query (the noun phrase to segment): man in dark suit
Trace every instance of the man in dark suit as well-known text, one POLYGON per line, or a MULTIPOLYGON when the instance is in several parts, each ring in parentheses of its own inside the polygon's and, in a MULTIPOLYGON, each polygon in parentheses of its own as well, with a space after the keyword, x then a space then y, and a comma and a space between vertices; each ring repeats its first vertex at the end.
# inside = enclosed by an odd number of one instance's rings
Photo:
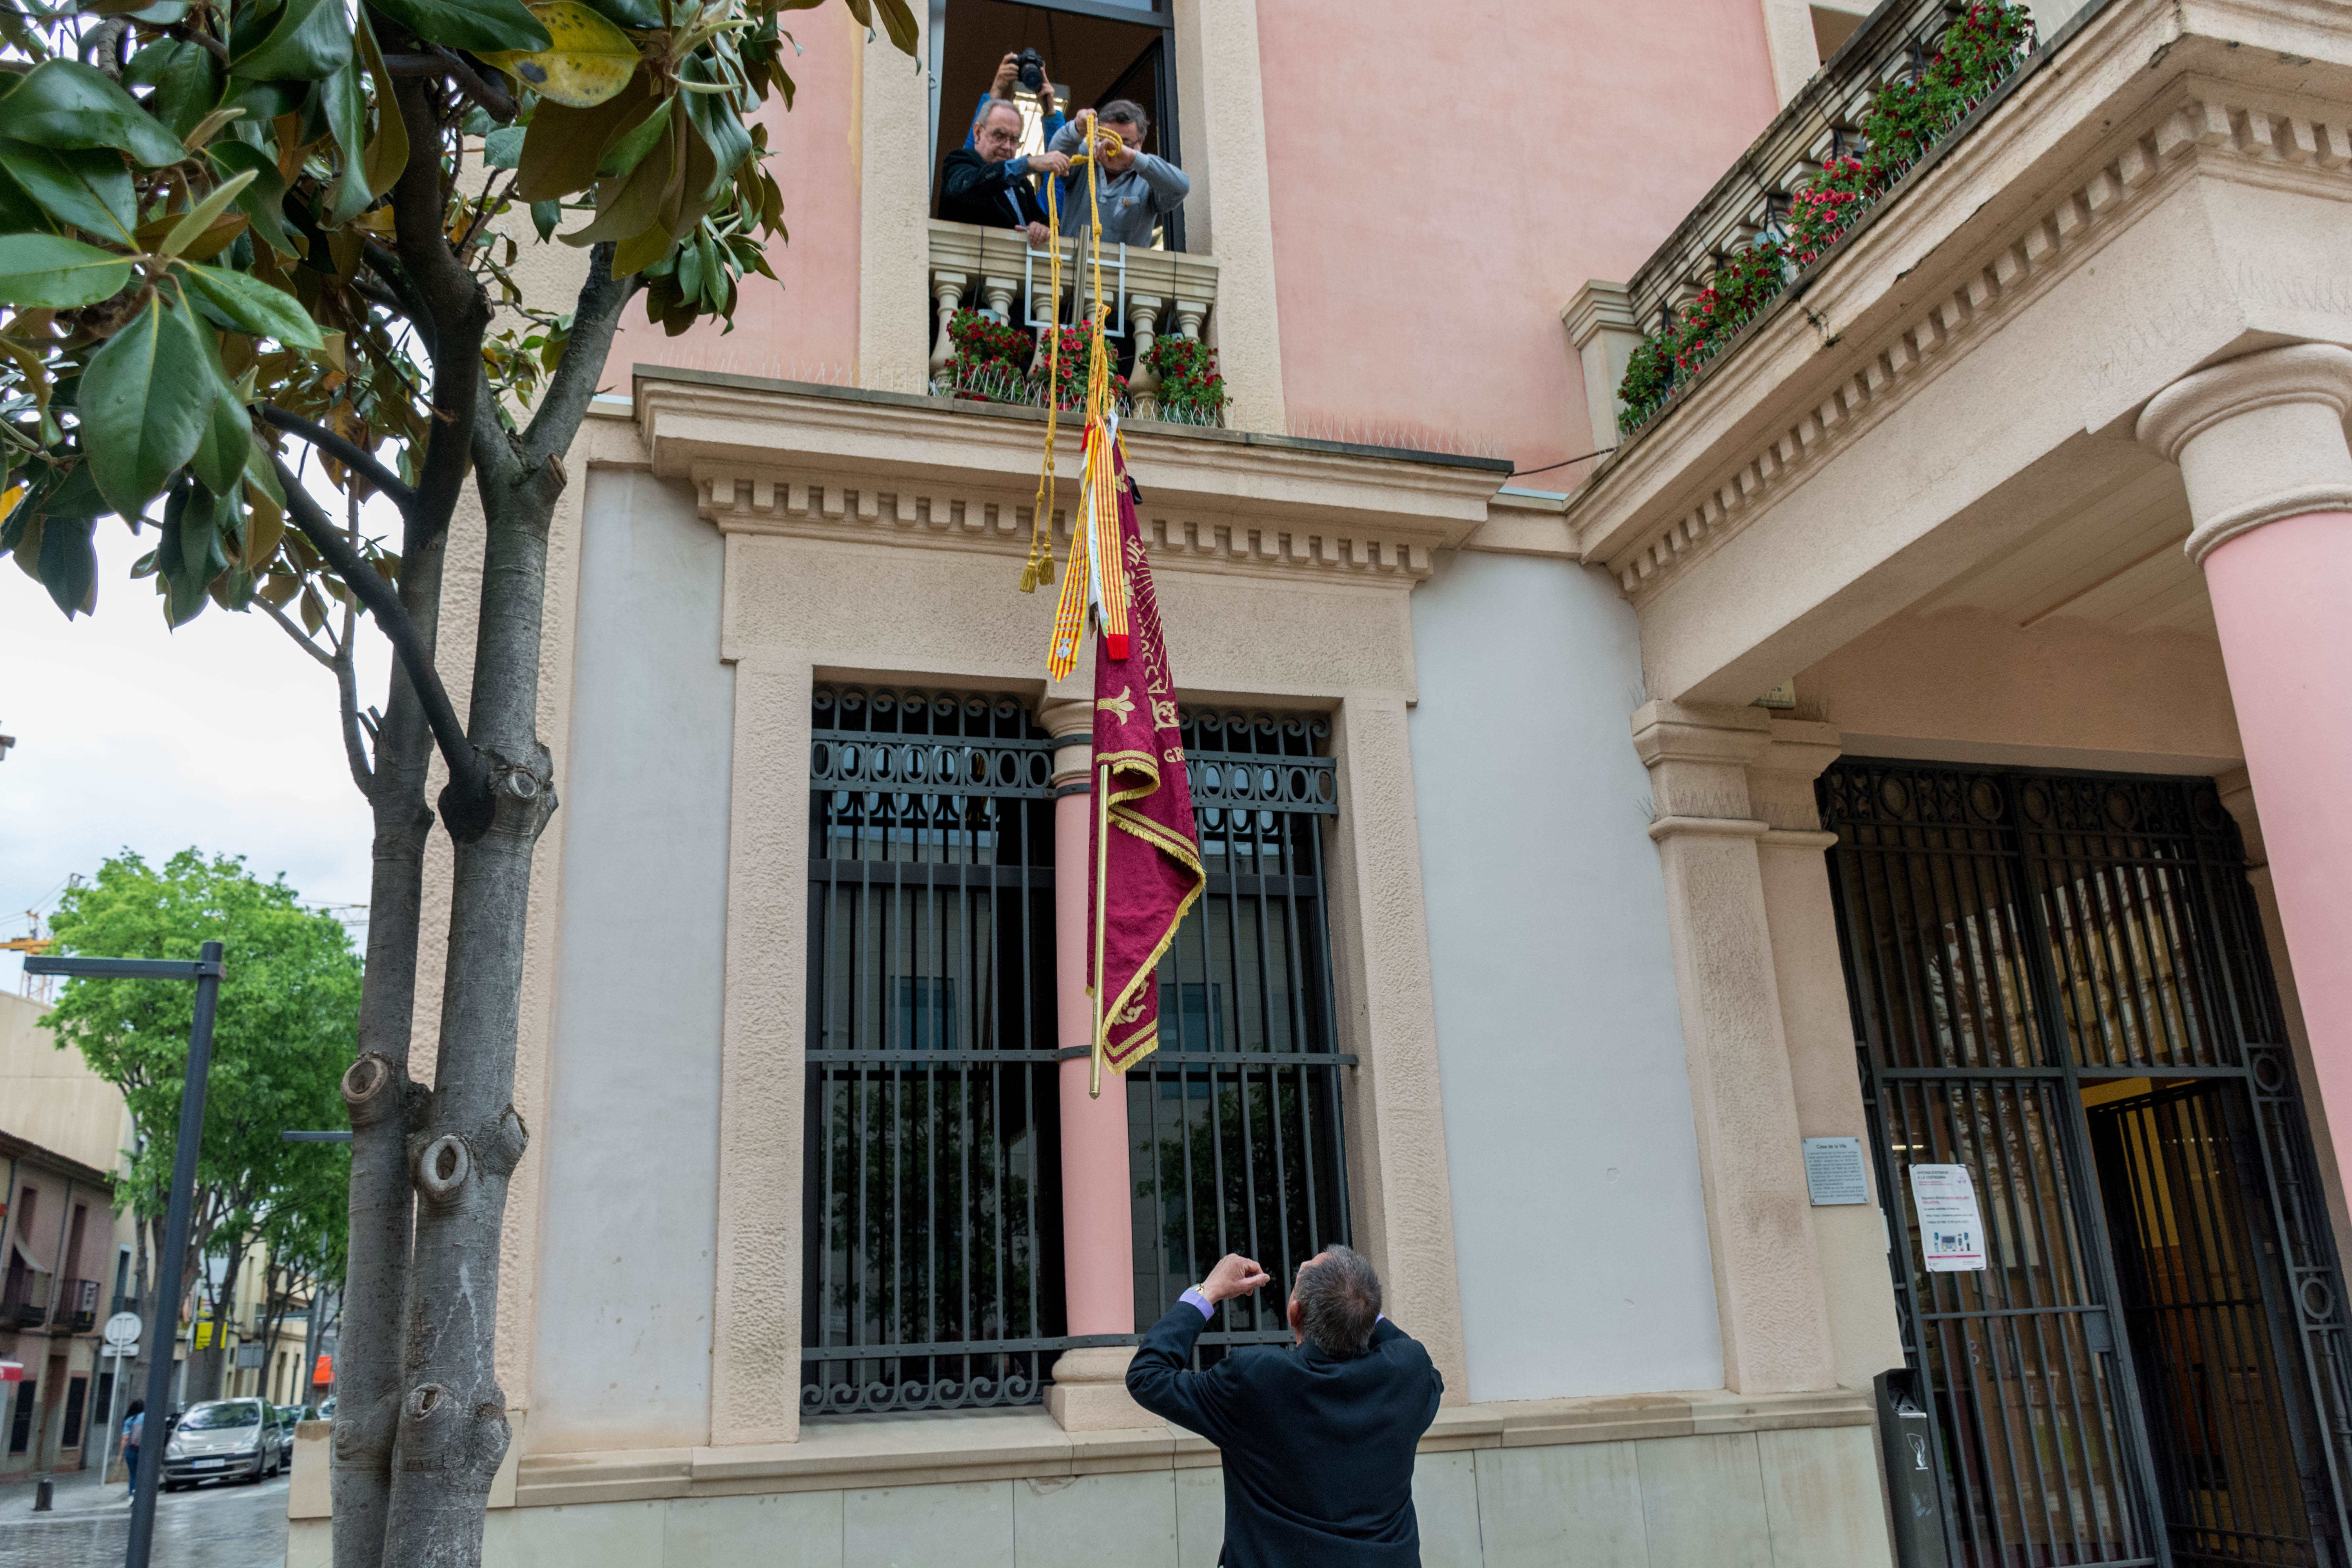
POLYGON ((971 144, 950 153, 945 166, 939 216, 948 221, 1025 230, 1032 247, 1043 247, 1049 238, 1045 208, 1031 180, 1034 174, 1067 174, 1070 165, 1066 154, 1050 152, 1027 158, 1015 155, 1024 127, 1017 106, 992 97, 984 101, 973 128, 971 144))
POLYGON ((1296 1346, 1238 1348, 1203 1373, 1186 1370, 1193 1345, 1220 1301, 1246 1295, 1270 1281, 1255 1261, 1228 1255, 1144 1336, 1126 1376, 1129 1392, 1146 1410, 1209 1438, 1223 1451, 1226 1521, 1222 1563, 1227 1568, 1417 1568, 1422 1558, 1411 1485, 1418 1440, 1435 1418, 1444 1384, 1424 1348, 1381 1316, 1380 1281, 1369 1262, 1347 1247, 1334 1246, 1301 1266, 1287 1307, 1296 1346))

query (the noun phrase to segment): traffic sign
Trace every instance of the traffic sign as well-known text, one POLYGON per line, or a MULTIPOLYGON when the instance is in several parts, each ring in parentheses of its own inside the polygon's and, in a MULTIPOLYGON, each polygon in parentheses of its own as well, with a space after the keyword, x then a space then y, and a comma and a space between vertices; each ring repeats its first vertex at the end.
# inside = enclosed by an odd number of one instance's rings
POLYGON ((142 1321, 136 1313, 122 1310, 110 1316, 104 1326, 103 1338, 110 1346, 132 1343, 138 1339, 142 1327, 142 1321))

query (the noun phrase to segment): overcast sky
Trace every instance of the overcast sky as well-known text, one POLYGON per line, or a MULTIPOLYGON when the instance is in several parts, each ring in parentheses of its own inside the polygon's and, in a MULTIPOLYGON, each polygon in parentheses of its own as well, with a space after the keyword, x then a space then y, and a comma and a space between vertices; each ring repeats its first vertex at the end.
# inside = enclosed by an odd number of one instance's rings
MULTIPOLYGON (((47 914, 68 875, 92 876, 105 858, 128 847, 158 863, 183 847, 242 857, 263 878, 281 873, 307 904, 364 904, 370 871, 370 817, 348 772, 337 729, 333 679, 262 613, 229 614, 215 606, 175 632, 167 629, 151 580, 131 580, 129 565, 155 542, 151 530, 135 541, 116 519, 100 521, 98 613, 68 623, 38 583, 0 560, 0 731, 16 739, 0 763, 0 938, 26 935, 28 906, 47 914)), ((359 665, 362 706, 382 706, 390 661, 385 647, 362 620, 359 665)), ((0 988, 17 989, 21 964, 16 953, 0 953, 0 988)))

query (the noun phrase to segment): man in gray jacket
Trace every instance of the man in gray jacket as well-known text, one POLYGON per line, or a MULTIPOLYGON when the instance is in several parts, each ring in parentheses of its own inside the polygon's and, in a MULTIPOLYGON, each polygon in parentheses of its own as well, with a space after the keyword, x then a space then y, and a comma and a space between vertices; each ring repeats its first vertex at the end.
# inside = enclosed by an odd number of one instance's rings
MULTIPOLYGON (((1104 154, 1096 179, 1103 242, 1149 247, 1159 216, 1177 210, 1189 194, 1190 181, 1182 171, 1162 158, 1139 151, 1150 124, 1145 110, 1129 100, 1115 100, 1097 112, 1101 128, 1116 134, 1122 150, 1104 154)), ((1073 168, 1066 186, 1067 195, 1060 215, 1063 234, 1076 236, 1093 224, 1087 208, 1087 178, 1084 168, 1073 168)), ((1097 110, 1083 110, 1053 137, 1051 152, 1076 155, 1096 132, 1097 110)))

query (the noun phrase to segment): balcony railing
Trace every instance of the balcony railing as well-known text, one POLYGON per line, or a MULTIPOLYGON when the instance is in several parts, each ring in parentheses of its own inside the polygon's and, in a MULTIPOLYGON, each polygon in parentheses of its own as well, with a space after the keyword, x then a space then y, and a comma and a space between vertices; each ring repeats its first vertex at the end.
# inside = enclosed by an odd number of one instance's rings
MULTIPOLYGON (((1722 354, 1796 288, 1805 271, 1861 229, 1923 169, 1935 162, 2037 65, 2049 42, 2026 37, 2015 56, 1979 73, 1942 122, 1924 125, 1924 142, 1877 149, 1878 181, 1864 184, 1811 258, 1790 240, 1796 198, 1825 170, 1872 154, 1865 129, 1883 89, 1926 79, 1954 24, 1985 10, 1982 0, 1884 0, 1631 279, 1626 289, 1634 320, 1649 336, 1644 350, 1664 344, 1675 351, 1642 396, 1629 376, 1621 428, 1629 442, 1674 405, 1722 354), (1712 287, 1721 289, 1711 331, 1694 333, 1684 310, 1712 287)), ((2092 0, 2063 26, 2069 33, 2105 3, 2092 0)))
POLYGON ((10 1270, 0 1289, 0 1325, 14 1327, 38 1327, 47 1321, 53 1298, 54 1277, 47 1271, 24 1268, 10 1270))
MULTIPOLYGON (((1091 258, 1074 238, 1057 238, 1062 258, 1062 297, 1057 313, 1052 302, 1050 252, 1030 247, 1023 232, 932 220, 929 225, 929 279, 935 320, 930 367, 936 390, 953 395, 949 320, 957 308, 985 311, 1005 324, 1035 332, 1055 317, 1065 327, 1088 320, 1093 303, 1091 258)), ((1101 258, 1101 301, 1108 309, 1107 334, 1122 355, 1131 342, 1136 373, 1129 377, 1129 394, 1138 415, 1154 416, 1156 387, 1143 364, 1156 338, 1173 334, 1198 341, 1214 314, 1218 264, 1207 255, 1106 246, 1101 258)))
POLYGON ((62 1280, 57 1292, 52 1325, 75 1333, 87 1332, 95 1327, 100 1286, 98 1280, 69 1278, 62 1280))

